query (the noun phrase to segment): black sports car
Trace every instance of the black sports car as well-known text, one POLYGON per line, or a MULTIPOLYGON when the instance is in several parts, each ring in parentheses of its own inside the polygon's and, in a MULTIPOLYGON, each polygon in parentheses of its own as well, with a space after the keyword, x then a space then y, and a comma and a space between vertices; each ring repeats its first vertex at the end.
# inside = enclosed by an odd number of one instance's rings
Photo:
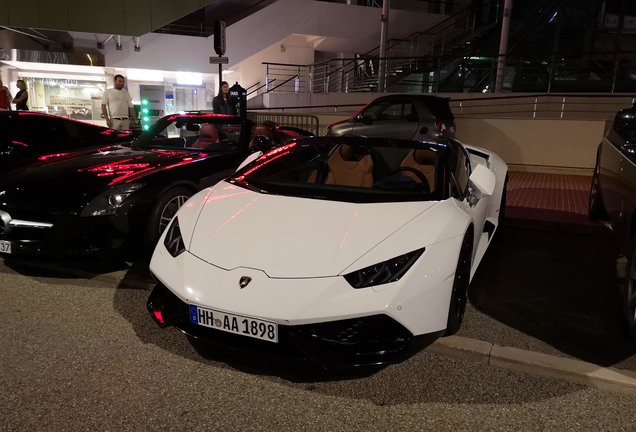
POLYGON ((609 130, 598 148, 596 161, 589 201, 589 214, 592 218, 608 220, 621 250, 627 258, 627 264, 623 287, 623 307, 625 316, 627 320, 630 337, 636 342, 636 105, 630 108, 621 110, 617 113, 613 125, 609 130))
MULTIPOLYGON (((130 248, 141 245, 150 248, 180 206, 198 190, 212 185, 232 173, 251 152, 250 141, 253 124, 249 120, 233 116, 202 113, 189 113, 165 116, 132 143, 94 148, 67 154, 54 154, 42 157, 38 161, 7 173, 0 178, 0 253, 7 255, 36 255, 40 257, 61 257, 112 254, 119 256, 130 248)), ((260 137, 258 145, 270 144, 268 140, 260 137)))
POLYGON ((1 111, 0 116, 0 166, 3 170, 21 163, 33 160, 45 155, 73 151, 90 146, 129 142, 134 138, 130 131, 120 131, 84 122, 47 114, 24 111, 1 111))

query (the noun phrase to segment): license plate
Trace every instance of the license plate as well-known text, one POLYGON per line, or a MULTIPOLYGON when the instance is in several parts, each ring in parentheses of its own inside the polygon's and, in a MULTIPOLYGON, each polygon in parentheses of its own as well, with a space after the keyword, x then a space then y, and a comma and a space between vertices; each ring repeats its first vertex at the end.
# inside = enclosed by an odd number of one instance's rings
POLYGON ((244 316, 236 315, 211 309, 204 308, 194 305, 190 305, 190 320, 192 324, 208 327, 227 332, 271 342, 278 343, 278 332, 277 323, 244 316))
POLYGON ((2 240, 0 240, 0 253, 2 253, 11 254, 12 252, 11 246, 11 242, 2 240))

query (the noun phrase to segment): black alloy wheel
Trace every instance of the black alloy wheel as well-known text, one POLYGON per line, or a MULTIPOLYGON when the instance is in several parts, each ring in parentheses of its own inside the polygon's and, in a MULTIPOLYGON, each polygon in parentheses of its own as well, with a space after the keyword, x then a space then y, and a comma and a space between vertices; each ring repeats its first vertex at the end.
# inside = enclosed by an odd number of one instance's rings
POLYGON ((459 255, 458 262, 453 283, 448 316, 447 325, 444 336, 449 336, 458 332, 462 324, 466 308, 468 297, 468 290, 470 279, 471 264, 472 258, 473 238, 472 227, 470 227, 464 237, 459 255))
POLYGON ((146 244, 149 248, 153 248, 159 238, 179 209, 193 194, 191 190, 183 187, 177 187, 169 190, 161 196, 155 205, 151 213, 146 236, 146 244))

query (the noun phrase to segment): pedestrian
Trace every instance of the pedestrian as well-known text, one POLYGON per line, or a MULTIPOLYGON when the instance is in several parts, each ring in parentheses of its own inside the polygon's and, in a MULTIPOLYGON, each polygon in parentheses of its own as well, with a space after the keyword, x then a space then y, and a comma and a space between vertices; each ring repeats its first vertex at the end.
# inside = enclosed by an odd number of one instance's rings
POLYGON ((117 74, 114 78, 114 87, 104 91, 102 102, 102 113, 109 128, 120 130, 129 130, 132 124, 135 120, 135 112, 131 96, 124 87, 125 79, 122 75, 117 74))
POLYGON ((12 98, 11 94, 9 90, 5 85, 4 87, 2 80, 0 80, 0 110, 11 110, 11 102, 12 98))
POLYGON ((16 105, 16 110, 28 111, 29 109, 27 104, 28 100, 28 93, 26 84, 24 80, 20 79, 15 83, 19 90, 15 97, 11 102, 16 105))
POLYGON ((225 81, 221 81, 220 86, 219 92, 216 97, 213 98, 213 109, 214 113, 221 114, 228 114, 237 115, 235 107, 232 102, 229 93, 229 84, 225 81))

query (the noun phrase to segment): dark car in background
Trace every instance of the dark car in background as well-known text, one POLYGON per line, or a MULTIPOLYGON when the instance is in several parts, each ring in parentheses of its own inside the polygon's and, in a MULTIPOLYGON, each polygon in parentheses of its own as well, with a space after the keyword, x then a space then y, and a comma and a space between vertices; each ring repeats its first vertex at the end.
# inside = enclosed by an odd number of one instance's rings
MULTIPOLYGON (((119 257, 129 251, 149 250, 178 209, 194 193, 215 183, 234 172, 251 151, 250 146, 254 128, 251 121, 234 116, 203 113, 187 113, 165 116, 131 143, 93 148, 68 154, 51 155, 0 176, 0 253, 5 256, 28 255, 40 257, 86 257, 90 255, 119 257)), ((267 145, 276 145, 265 138, 267 145)))
POLYGON ((91 146, 97 146, 131 141, 135 137, 128 131, 120 131, 84 122, 47 114, 25 111, 1 111, 0 116, 0 165, 3 169, 24 162, 34 160, 45 155, 69 152, 91 146))
POLYGON ((454 116, 450 107, 449 98, 429 95, 405 94, 396 94, 379 97, 373 100, 350 118, 339 122, 333 123, 327 127, 326 135, 333 136, 353 135, 373 137, 387 137, 399 139, 420 140, 435 140, 441 138, 454 138, 455 132, 454 116))
POLYGON ((606 134, 598 148, 589 202, 589 214, 591 218, 607 220, 610 224, 619 246, 627 258, 623 289, 623 307, 628 326, 630 336, 636 343, 636 105, 630 108, 621 110, 617 113, 613 124, 606 134))

